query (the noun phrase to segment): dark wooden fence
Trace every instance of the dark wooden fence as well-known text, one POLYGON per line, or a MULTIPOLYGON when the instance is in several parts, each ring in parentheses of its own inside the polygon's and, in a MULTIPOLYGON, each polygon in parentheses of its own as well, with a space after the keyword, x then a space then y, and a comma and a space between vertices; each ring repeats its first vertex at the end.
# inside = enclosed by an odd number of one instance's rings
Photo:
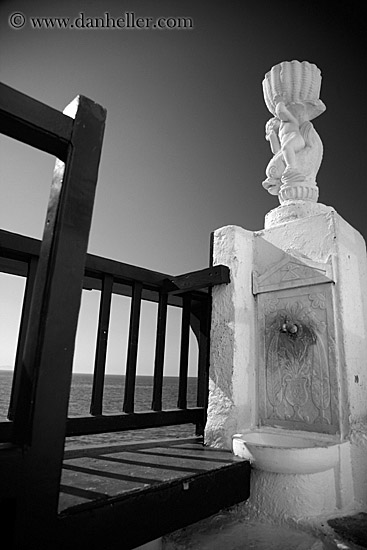
MULTIPOLYGON (((66 436, 72 436, 191 423, 196 424, 198 434, 202 433, 206 413, 210 304, 210 293, 199 290, 202 285, 209 286, 228 281, 228 268, 218 266, 178 277, 174 277, 101 257, 87 254, 83 284, 83 289, 100 291, 99 319, 98 324, 90 414, 85 417, 68 418, 66 425, 66 436), (131 297, 130 321, 124 397, 121 414, 103 415, 103 397, 112 294, 131 297), (151 410, 135 412, 134 405, 140 312, 142 300, 158 303, 156 327, 152 326, 152 331, 156 331, 153 386, 151 410), (162 410, 162 400, 167 312, 169 306, 180 308, 182 313, 178 396, 176 409, 162 410), (198 344, 197 389, 197 403, 195 407, 187 407, 187 396, 189 342, 190 329, 194 331, 198 344)), ((13 421, 16 413, 21 376, 22 360, 34 284, 39 258, 41 243, 35 239, 0 230, 0 271, 27 278, 24 295, 12 391, 9 410, 9 419, 13 421)), ((0 422, 0 441, 12 441, 13 422, 0 422)))
POLYGON ((42 242, 5 231, 0 232, 0 271, 27 278, 21 319, 9 415, 10 420, 0 424, 0 457, 8 474, 3 476, 2 500, 7 511, 12 510, 11 521, 15 518, 16 548, 28 548, 32 539, 42 547, 40 525, 48 525, 51 532, 57 516, 60 477, 66 436, 87 434, 188 423, 194 423, 201 431, 205 421, 210 305, 210 294, 201 289, 229 281, 228 269, 220 265, 178 277, 173 277, 87 254, 87 249, 106 115, 101 106, 82 96, 77 97, 62 113, 4 85, 0 85, 0 127, 3 134, 56 156, 56 160, 42 242), (85 418, 67 418, 76 332, 83 287, 100 290, 101 294, 91 413, 85 418), (121 414, 104 416, 102 402, 112 293, 131 296, 131 308, 124 403, 121 414), (134 401, 140 313, 142 299, 158 302, 157 333, 152 411, 134 412, 134 401), (164 371, 165 328, 168 304, 182 308, 182 325, 178 402, 175 410, 162 410, 162 383, 164 371), (197 407, 187 408, 188 343, 191 326, 199 342, 197 407), (16 497, 12 492, 16 486, 16 497))

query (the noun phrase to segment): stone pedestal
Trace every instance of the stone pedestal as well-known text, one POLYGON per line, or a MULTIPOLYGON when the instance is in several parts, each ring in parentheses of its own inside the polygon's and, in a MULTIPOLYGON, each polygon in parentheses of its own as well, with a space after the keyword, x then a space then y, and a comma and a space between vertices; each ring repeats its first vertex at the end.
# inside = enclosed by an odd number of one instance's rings
POLYGON ((293 222, 273 224, 263 231, 256 233, 257 260, 255 270, 262 275, 269 267, 269 249, 278 249, 306 263, 310 260, 320 264, 332 265, 333 320, 335 324, 336 337, 336 366, 340 391, 339 399, 340 421, 340 437, 347 437, 354 425, 366 419, 367 414, 367 267, 366 246, 363 237, 331 208, 318 204, 314 204, 322 210, 318 214, 297 219, 293 222))
MULTIPOLYGON (((231 268, 231 283, 214 289, 211 340, 209 407, 205 438, 208 445, 229 448, 233 434, 267 425, 274 429, 300 430, 334 438, 336 442, 350 441, 347 453, 341 453, 338 468, 317 474, 330 487, 329 477, 333 477, 331 506, 349 510, 357 501, 367 506, 367 261, 365 243, 360 234, 346 222, 330 207, 315 203, 301 204, 288 202, 268 214, 265 230, 253 233, 234 226, 218 229, 214 234, 213 264, 225 264, 231 268)), ((259 471, 254 476, 256 499, 277 500, 277 494, 269 495, 269 485, 274 484, 275 493, 277 475, 259 471)), ((296 476, 290 486, 289 502, 294 497, 299 504, 298 515, 307 514, 307 494, 303 505, 300 495, 306 480, 296 476)), ((307 477, 307 483, 314 491, 321 482, 318 478, 315 484, 307 477)), ((320 503, 314 515, 323 513, 325 506, 320 503)))
POLYGON ((265 222, 264 227, 267 229, 291 221, 295 221, 295 220, 328 213, 334 211, 332 207, 324 205, 320 203, 310 201, 299 200, 295 201, 286 201, 282 203, 282 205, 270 211, 265 217, 265 222))

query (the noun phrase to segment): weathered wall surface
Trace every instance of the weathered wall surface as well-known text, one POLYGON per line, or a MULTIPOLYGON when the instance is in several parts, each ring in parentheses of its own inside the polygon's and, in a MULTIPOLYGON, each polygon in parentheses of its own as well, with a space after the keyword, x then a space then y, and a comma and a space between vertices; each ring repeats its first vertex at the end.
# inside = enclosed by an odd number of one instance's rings
MULTIPOLYGON (((331 280, 325 284, 331 290, 334 343, 332 367, 336 371, 331 388, 335 395, 334 404, 338 409, 336 436, 351 441, 350 452, 340 457, 340 470, 334 472, 336 493, 328 499, 343 507, 354 499, 367 505, 367 277, 367 260, 365 243, 361 235, 338 215, 332 208, 314 204, 311 217, 297 217, 283 224, 274 212, 265 230, 253 233, 236 226, 223 227, 215 232, 213 255, 215 264, 223 263, 231 269, 231 284, 214 288, 211 340, 209 407, 205 438, 208 445, 230 449, 233 434, 258 426, 259 420, 259 395, 264 394, 264 387, 259 393, 259 360, 259 342, 264 341, 259 335, 258 304, 253 292, 253 272, 258 278, 287 255, 299 261, 312 262, 331 266, 331 280)), ((257 498, 261 498, 261 482, 265 496, 271 482, 260 474, 255 475, 258 493, 257 498)), ((326 486, 330 486, 330 480, 325 480, 326 486)), ((324 507, 320 501, 320 514, 324 507)))
POLYGON ((236 226, 227 226, 216 231, 214 235, 213 252, 214 264, 226 264, 231 270, 231 282, 227 285, 221 285, 213 288, 213 300, 211 338, 209 396, 208 417, 205 434, 205 440, 208 445, 231 449, 232 435, 245 426, 253 425, 256 420, 256 371, 255 367, 256 353, 255 318, 255 301, 252 292, 253 246, 253 233, 236 226))
MULTIPOLYGON (((314 261, 325 262, 332 259, 335 280, 334 297, 335 323, 338 336, 338 362, 340 386, 340 415, 342 424, 341 429, 342 435, 347 435, 354 423, 366 422, 367 416, 367 265, 366 246, 362 236, 331 208, 327 212, 307 218, 299 219, 293 222, 277 225, 256 233, 257 249, 264 247, 264 241, 289 253, 302 254, 314 261)), ((265 258, 264 254, 257 253, 258 258, 265 258)), ((260 259, 259 271, 263 267, 260 259)))

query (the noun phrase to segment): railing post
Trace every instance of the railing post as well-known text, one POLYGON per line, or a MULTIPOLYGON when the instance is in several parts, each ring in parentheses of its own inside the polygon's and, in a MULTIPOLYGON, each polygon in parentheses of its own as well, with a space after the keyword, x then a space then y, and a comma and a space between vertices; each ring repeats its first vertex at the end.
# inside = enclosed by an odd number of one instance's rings
POLYGON ((64 111, 75 118, 73 125, 65 164, 58 160, 56 162, 43 238, 34 286, 22 359, 18 397, 14 414, 14 441, 23 448, 21 473, 19 488, 16 532, 18 537, 16 548, 28 548, 30 539, 36 547, 42 548, 42 524, 56 521, 59 489, 75 339, 81 296, 86 256, 105 121, 105 110, 87 98, 80 96, 64 111))

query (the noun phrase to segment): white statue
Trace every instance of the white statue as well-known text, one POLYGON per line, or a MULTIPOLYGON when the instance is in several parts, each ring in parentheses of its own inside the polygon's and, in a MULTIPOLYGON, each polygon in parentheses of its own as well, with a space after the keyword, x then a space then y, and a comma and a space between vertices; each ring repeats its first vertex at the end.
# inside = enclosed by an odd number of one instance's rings
POLYGON ((305 62, 292 61, 278 64, 267 73, 263 82, 264 97, 267 107, 274 116, 266 123, 266 138, 270 143, 271 149, 274 155, 268 165, 266 172, 267 179, 262 184, 271 194, 278 195, 281 203, 287 200, 308 200, 316 202, 318 197, 316 178, 322 159, 323 148, 321 140, 310 121, 325 110, 325 106, 319 98, 321 79, 320 71, 315 65, 305 62))

